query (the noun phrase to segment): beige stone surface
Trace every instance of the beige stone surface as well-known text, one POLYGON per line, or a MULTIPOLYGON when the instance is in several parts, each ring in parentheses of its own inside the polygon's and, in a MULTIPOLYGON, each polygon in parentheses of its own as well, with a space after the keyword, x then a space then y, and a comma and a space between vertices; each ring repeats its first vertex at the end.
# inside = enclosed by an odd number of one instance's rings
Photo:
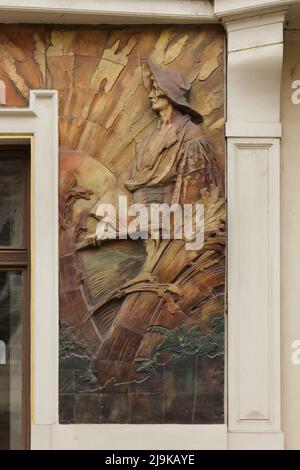
POLYGON ((285 437, 285 444, 287 449, 300 449, 300 365, 292 364, 292 342, 300 339, 300 308, 299 285, 299 251, 300 229, 300 199, 299 195, 300 165, 299 151, 300 143, 300 105, 292 104, 292 95, 294 91, 291 84, 296 80, 300 80, 300 63, 299 59, 300 47, 300 27, 298 32, 287 33, 284 51, 284 58, 282 84, 281 116, 283 127, 281 167, 281 297, 282 356, 282 420, 285 437))

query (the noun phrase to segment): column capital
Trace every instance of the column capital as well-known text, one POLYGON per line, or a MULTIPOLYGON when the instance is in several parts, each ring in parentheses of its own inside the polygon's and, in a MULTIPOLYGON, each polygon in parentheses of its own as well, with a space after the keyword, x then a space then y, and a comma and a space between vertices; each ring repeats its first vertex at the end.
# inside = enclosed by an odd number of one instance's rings
MULTIPOLYGON (((228 47, 227 78, 227 120, 226 131, 227 137, 281 137, 280 114, 280 94, 283 53, 283 31, 287 4, 283 6, 283 2, 271 1, 245 0, 243 4, 257 4, 264 5, 268 3, 270 7, 268 11, 260 8, 261 13, 248 8, 240 9, 241 14, 229 15, 225 16, 225 26, 227 33, 228 47), (277 4, 276 10, 274 10, 274 4, 277 4)), ((240 4, 243 2, 236 0, 229 0, 227 4, 240 4)))

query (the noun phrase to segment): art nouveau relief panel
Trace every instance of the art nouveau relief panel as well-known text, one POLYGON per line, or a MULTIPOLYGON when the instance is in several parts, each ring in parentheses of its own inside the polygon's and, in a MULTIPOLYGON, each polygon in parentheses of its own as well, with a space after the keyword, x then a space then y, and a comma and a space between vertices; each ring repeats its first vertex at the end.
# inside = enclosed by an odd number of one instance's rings
POLYGON ((59 93, 60 183, 60 423, 188 423, 207 424, 224 422, 224 293, 225 271, 224 134, 224 71, 223 67, 224 37, 220 26, 201 26, 190 27, 63 27, 1 26, 0 42, 3 53, 0 63, 0 78, 6 85, 6 106, 26 106, 29 88, 57 89, 59 93), (169 220, 164 210, 172 205, 173 213, 169 220), (188 218, 192 228, 187 233, 185 223, 188 218))

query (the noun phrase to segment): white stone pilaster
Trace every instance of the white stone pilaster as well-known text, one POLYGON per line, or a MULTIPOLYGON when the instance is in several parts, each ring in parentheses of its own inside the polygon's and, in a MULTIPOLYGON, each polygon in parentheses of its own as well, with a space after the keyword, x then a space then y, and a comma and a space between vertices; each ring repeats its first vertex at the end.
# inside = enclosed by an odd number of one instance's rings
POLYGON ((227 148, 228 236, 228 414, 229 448, 268 448, 279 449, 284 447, 280 421, 280 247, 279 243, 280 225, 279 215, 280 199, 280 91, 283 50, 283 26, 286 10, 281 8, 277 11, 273 10, 257 15, 241 11, 239 15, 223 17, 228 39, 227 82, 227 122, 226 126, 227 148))

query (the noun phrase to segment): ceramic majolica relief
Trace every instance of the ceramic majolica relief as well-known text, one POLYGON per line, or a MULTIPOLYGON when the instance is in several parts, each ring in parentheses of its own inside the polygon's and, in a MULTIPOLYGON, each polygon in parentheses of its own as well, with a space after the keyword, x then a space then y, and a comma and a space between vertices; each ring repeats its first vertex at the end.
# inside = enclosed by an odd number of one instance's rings
POLYGON ((0 30, 0 46, 5 52, 1 60, 0 79, 5 82, 7 91, 6 103, 10 106, 26 106, 29 88, 53 88, 59 90, 60 180, 60 423, 223 423, 224 393, 224 308, 225 250, 224 157, 223 32, 218 26, 160 27, 149 26, 137 27, 18 27, 14 34, 4 25, 0 30), (138 236, 134 213, 127 213, 120 224, 120 200, 126 200, 127 207, 142 208, 150 215, 153 205, 163 204, 180 208, 191 207, 191 219, 195 221, 198 203, 204 211, 202 244, 190 246, 185 231, 175 231, 173 218, 169 226, 169 237, 165 236, 164 218, 148 219, 139 226, 144 236, 138 236), (117 217, 108 219, 101 210, 104 204, 115 206, 117 217), (103 236, 108 227, 115 236, 103 236))

